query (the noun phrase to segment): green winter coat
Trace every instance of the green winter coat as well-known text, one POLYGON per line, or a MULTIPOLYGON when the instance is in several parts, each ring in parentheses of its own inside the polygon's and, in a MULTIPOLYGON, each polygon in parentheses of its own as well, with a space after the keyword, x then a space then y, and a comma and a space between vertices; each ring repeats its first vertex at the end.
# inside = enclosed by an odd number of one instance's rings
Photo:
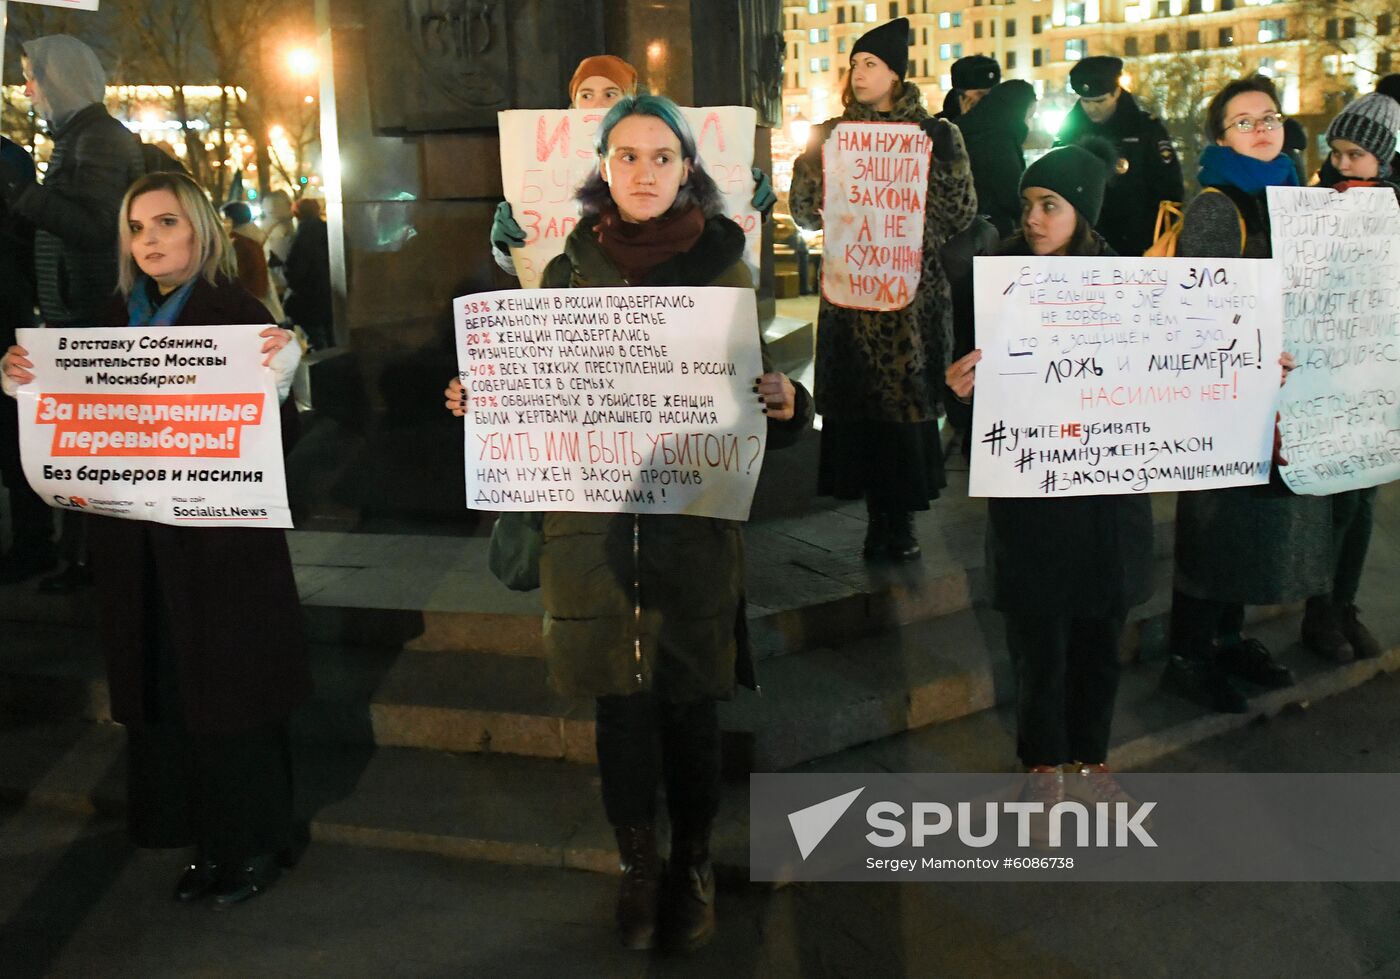
MULTIPOLYGON (((563 695, 593 697, 651 691, 671 703, 732 696, 737 681, 756 687, 746 636, 743 593, 744 557, 740 523, 694 516, 551 512, 544 514, 540 577, 545 615, 543 635, 552 687, 563 695)), ((603 252, 594 233, 595 218, 585 217, 567 239, 564 252, 548 264, 541 283, 543 288, 615 288, 629 285, 753 287, 743 259, 744 235, 736 224, 724 217, 711 217, 693 249, 656 267, 644 282, 628 283, 603 252)), ((779 448, 795 439, 811 423, 811 400, 799 385, 795 418, 787 423, 769 422, 768 448, 779 448)))
MULTIPOLYGON (((834 419, 914 423, 936 420, 944 373, 953 350, 951 289, 941 263, 940 249, 947 239, 967 227, 977 214, 977 197, 961 135, 955 132, 957 151, 952 162, 931 161, 926 195, 921 279, 911 304, 900 310, 887 312, 849 309, 820 301, 814 386, 821 414, 834 419)), ((843 115, 814 128, 810 146, 795 163, 789 201, 795 222, 809 229, 821 228, 824 199, 823 144, 839 122, 920 122, 928 118, 918 87, 908 81, 891 112, 880 113, 854 102, 843 115)))

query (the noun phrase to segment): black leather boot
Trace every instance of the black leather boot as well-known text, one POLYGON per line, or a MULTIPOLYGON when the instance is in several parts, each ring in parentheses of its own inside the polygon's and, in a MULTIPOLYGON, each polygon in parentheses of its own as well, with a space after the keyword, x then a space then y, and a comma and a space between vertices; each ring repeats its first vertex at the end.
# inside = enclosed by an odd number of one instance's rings
POLYGON ((276 854, 262 854, 223 868, 220 881, 211 891, 213 906, 218 909, 229 909, 245 902, 270 889, 280 879, 281 871, 276 854))
POLYGON ((863 557, 869 560, 876 560, 887 556, 888 530, 888 517, 884 512, 872 509, 868 509, 867 513, 868 521, 867 529, 862 550, 863 557))
POLYGON ((661 869, 654 828, 646 825, 615 828, 622 874, 616 911, 616 921, 619 937, 624 947, 635 950, 651 949, 656 945, 661 869))
POLYGON ((180 903, 189 903, 203 897, 213 891, 222 879, 223 869, 219 864, 197 853, 193 860, 187 864, 177 882, 172 896, 174 900, 180 903))
POLYGON ((706 944, 713 936, 716 927, 714 874, 709 855, 709 827, 674 827, 670 859, 667 870, 665 912, 664 917, 666 946, 675 951, 692 951, 706 944))
POLYGON ((922 551, 913 531, 913 514, 909 511, 900 510, 887 512, 887 551, 890 557, 898 561, 911 561, 917 559, 922 551))

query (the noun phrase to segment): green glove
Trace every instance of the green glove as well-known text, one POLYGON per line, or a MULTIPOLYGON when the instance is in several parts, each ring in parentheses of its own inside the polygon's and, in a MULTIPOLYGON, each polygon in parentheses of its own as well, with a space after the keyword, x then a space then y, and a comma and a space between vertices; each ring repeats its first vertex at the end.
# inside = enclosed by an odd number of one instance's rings
POLYGON ((502 201, 496 209, 490 235, 491 243, 496 250, 503 254, 508 254, 511 247, 521 247, 525 244, 526 234, 514 219, 512 209, 508 202, 502 201))
POLYGON ((767 221, 777 200, 777 196, 772 186, 769 176, 759 168, 753 167, 751 171, 755 182, 754 194, 751 202, 754 209, 760 212, 763 221, 767 221))

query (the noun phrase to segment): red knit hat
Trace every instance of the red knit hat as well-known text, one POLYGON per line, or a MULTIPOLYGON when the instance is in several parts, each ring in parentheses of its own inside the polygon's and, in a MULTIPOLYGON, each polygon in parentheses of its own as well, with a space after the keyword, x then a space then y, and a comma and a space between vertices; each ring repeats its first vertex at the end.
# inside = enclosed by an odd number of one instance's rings
POLYGON ((628 94, 636 87, 637 73, 634 67, 620 58, 610 55, 599 55, 583 59, 577 67, 569 84, 569 99, 572 104, 579 87, 588 77, 601 76, 615 82, 628 94))

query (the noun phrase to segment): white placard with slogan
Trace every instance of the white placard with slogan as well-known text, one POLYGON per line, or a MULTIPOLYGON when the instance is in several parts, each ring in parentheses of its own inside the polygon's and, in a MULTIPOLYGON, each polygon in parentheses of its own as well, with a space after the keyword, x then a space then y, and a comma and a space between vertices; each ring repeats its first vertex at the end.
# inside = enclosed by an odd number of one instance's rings
POLYGON ((52 6, 71 9, 94 11, 99 10, 99 0, 12 0, 16 2, 52 6))
POLYGON ((849 308, 883 311, 902 309, 912 301, 921 277, 925 207, 928 191, 931 140, 916 123, 839 123, 823 145, 824 174, 822 290, 827 301, 849 308))
POLYGON ((18 390, 18 411, 23 468, 31 487, 51 506, 93 514, 192 527, 225 526, 292 527, 284 472, 278 400, 272 371, 262 365, 263 324, 213 327, 89 329, 19 329, 18 336, 34 366, 35 380, 18 390))
MULTIPOLYGON (((576 191, 598 164, 595 143, 598 127, 607 112, 594 109, 560 110, 529 109, 498 112, 504 195, 527 239, 524 247, 510 250, 522 287, 536 288, 550 260, 562 253, 566 238, 579 221, 576 191)), ((756 110, 747 107, 725 106, 680 109, 694 134, 701 163, 724 197, 726 212, 744 231, 747 239, 745 259, 757 283, 763 222, 751 205, 754 191, 753 165, 756 110)))
POLYGON ((475 294, 454 301, 459 371, 470 392, 465 429, 467 502, 473 510, 668 513, 746 520, 748 516, 766 443, 766 419, 752 387, 762 372, 754 293, 747 289, 697 287, 510 291, 475 294))
POLYGON ((970 494, 987 497, 1048 497, 1181 491, 1264 483, 1270 475, 1281 344, 1279 275, 1276 263, 1252 260, 1030 257, 977 257, 974 264, 977 343, 984 357, 976 369, 970 494))
POLYGON ((1268 188, 1274 258, 1283 266, 1284 346, 1299 362, 1282 391, 1280 427, 1283 439, 1281 475, 1295 493, 1321 495, 1376 486, 1400 478, 1400 206, 1390 188, 1355 188, 1339 193, 1326 188, 1268 188))

